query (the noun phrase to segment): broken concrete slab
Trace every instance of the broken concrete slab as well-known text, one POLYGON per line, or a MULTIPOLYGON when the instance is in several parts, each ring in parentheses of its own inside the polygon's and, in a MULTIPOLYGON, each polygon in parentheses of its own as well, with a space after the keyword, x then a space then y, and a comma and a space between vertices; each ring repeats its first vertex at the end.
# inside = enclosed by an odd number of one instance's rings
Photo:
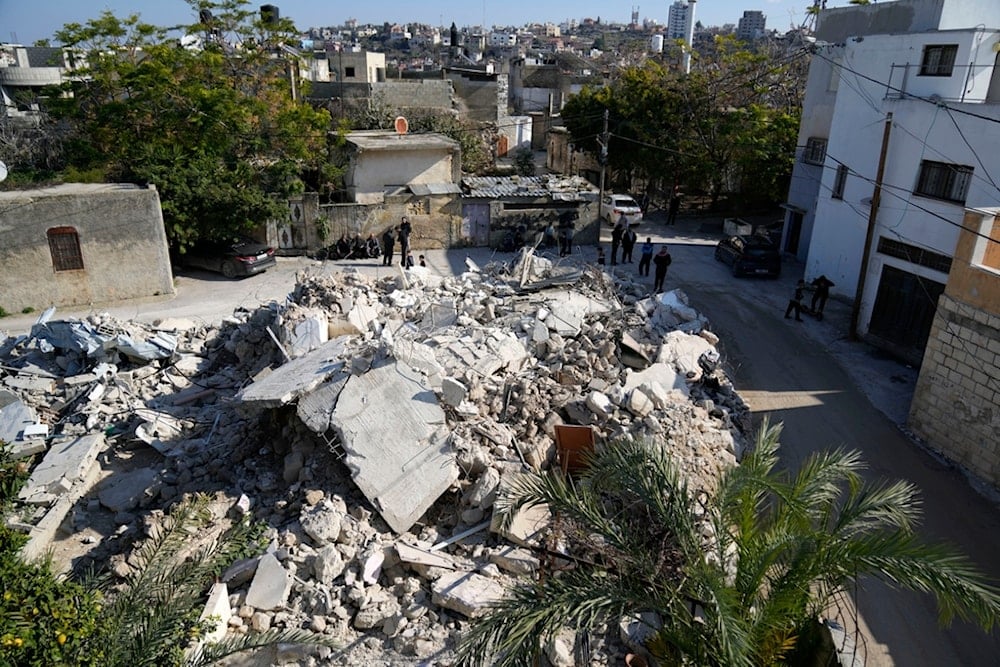
POLYGON ((405 532, 458 477, 458 468, 445 424, 445 416, 434 395, 421 376, 405 366, 390 361, 374 367, 363 375, 351 377, 341 393, 330 423, 340 434, 347 464, 358 487, 378 510, 383 518, 397 532, 405 532))
POLYGON ((289 353, 293 358, 302 356, 326 343, 329 339, 329 325, 326 315, 322 313, 314 313, 295 325, 293 331, 288 337, 288 347, 289 353))
POLYGON ((140 468, 125 473, 121 473, 110 476, 101 484, 98 493, 98 498, 103 506, 115 513, 129 511, 137 507, 146 491, 152 486, 160 471, 153 468, 140 468))
POLYGON ((569 290, 545 292, 546 306, 550 314, 545 318, 545 322, 549 329, 563 336, 575 336, 579 334, 585 318, 589 316, 611 313, 612 308, 610 304, 578 292, 569 290))
POLYGON ((316 389, 300 398, 297 405, 297 414, 300 420, 311 430, 318 434, 324 434, 330 427, 330 421, 338 399, 350 376, 347 372, 337 372, 331 379, 325 382, 316 389))
POLYGON ((506 546, 496 552, 490 554, 489 560, 504 570, 516 575, 530 575, 539 569, 540 565, 540 560, 534 553, 527 549, 510 546, 506 546))
POLYGON ((345 367, 343 357, 347 351, 348 337, 340 337, 329 341, 310 353, 286 363, 261 379, 256 381, 239 392, 236 398, 246 404, 258 407, 277 407, 287 404, 312 391, 322 383, 345 367))
POLYGON ((35 468, 19 494, 19 499, 30 504, 47 504, 52 502, 59 496, 68 493, 75 482, 82 480, 100 452, 107 445, 103 432, 81 436, 70 440, 53 443, 43 459, 35 468))
POLYGON ((0 442, 12 443, 21 438, 25 428, 36 423, 36 416, 35 411, 19 399, 17 395, 8 391, 0 390, 0 442))
POLYGON ((246 604, 258 610, 270 611, 282 608, 287 601, 293 581, 292 574, 284 568, 274 555, 267 553, 260 558, 254 577, 246 596, 246 604))
POLYGON ((400 561, 410 564, 449 569, 456 569, 457 565, 454 559, 447 554, 439 551, 436 552, 410 545, 401 543, 397 543, 395 546, 396 553, 400 561))
POLYGON ((53 379, 45 377, 41 377, 30 375, 19 375, 5 377, 3 381, 6 386, 23 391, 41 393, 52 393, 55 388, 55 383, 53 379))
MULTIPOLYGON (((501 516, 498 512, 493 513, 490 526, 490 531, 498 534, 512 542, 521 546, 528 547, 537 546, 543 533, 551 523, 552 517, 547 505, 539 505, 520 509, 512 518, 507 528, 503 529, 501 525, 501 516)), ((498 495, 504 495, 511 484, 521 477, 523 473, 515 473, 502 475, 498 495)))
POLYGON ((219 582, 214 584, 210 590, 209 596, 199 620, 203 622, 210 620, 216 624, 213 629, 200 638, 200 643, 217 643, 225 637, 228 627, 229 620, 232 616, 232 609, 230 605, 228 588, 225 583, 219 582))
POLYGON ((475 573, 446 572, 432 584, 432 599, 433 603, 444 608, 460 613, 469 618, 475 618, 487 612, 490 605, 501 599, 504 595, 505 589, 494 580, 475 573))

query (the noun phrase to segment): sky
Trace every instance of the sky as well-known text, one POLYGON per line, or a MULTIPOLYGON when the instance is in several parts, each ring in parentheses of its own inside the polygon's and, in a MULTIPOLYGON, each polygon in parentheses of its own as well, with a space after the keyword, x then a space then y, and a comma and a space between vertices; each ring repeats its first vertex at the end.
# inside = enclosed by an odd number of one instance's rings
MULTIPOLYGON (((454 21, 458 26, 483 24, 519 26, 534 22, 563 22, 568 19, 599 18, 605 22, 628 22, 633 6, 638 6, 640 17, 654 19, 665 25, 671 0, 620 2, 581 0, 499 0, 455 2, 433 2, 426 0, 369 0, 365 2, 338 2, 334 0, 269 0, 265 2, 251 2, 250 7, 268 4, 277 6, 282 17, 291 18, 299 29, 340 24, 352 17, 363 23, 402 23, 417 22, 448 27, 454 21)), ((48 39, 67 22, 86 22, 106 9, 121 17, 137 12, 146 22, 161 26, 197 23, 197 14, 186 0, 0 0, 0 42, 31 44, 40 39, 48 39)), ((736 22, 744 10, 761 10, 767 15, 767 28, 787 30, 792 23, 801 24, 811 0, 699 0, 696 9, 696 18, 709 27, 736 22)), ((846 5, 848 0, 829 0, 828 7, 846 5)))

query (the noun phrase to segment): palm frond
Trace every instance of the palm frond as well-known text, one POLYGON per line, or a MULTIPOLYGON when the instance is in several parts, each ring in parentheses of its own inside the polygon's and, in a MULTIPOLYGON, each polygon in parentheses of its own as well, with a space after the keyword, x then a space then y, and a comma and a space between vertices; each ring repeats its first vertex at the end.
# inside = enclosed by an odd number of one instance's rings
POLYGON ((185 667, 202 667, 216 663, 227 657, 241 653, 283 644, 306 644, 314 646, 326 646, 330 648, 338 648, 339 644, 331 639, 318 636, 311 632, 300 630, 282 630, 274 629, 264 632, 251 634, 235 637, 228 637, 218 643, 207 643, 191 653, 185 662, 185 667))

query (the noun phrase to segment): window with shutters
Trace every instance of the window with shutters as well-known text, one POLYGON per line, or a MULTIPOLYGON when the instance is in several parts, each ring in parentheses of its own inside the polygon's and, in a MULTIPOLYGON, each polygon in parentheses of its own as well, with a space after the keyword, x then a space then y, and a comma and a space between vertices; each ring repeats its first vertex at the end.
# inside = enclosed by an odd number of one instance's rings
POLYGON ((924 160, 921 164, 914 193, 922 196, 960 203, 964 203, 966 199, 973 172, 973 167, 953 164, 924 160))
POLYGON ((834 183, 831 194, 831 197, 835 199, 843 199, 846 182, 849 171, 848 165, 838 165, 834 183))
POLYGON ((807 141, 802 157, 803 162, 815 165, 823 165, 826 156, 827 142, 827 138, 814 137, 810 137, 807 141))
POLYGON ((72 227, 56 227, 48 230, 47 235, 54 271, 84 270, 84 265, 77 230, 72 227))
POLYGON ((946 77, 951 76, 954 66, 957 54, 958 45, 926 45, 924 48, 920 71, 920 76, 942 76, 946 77))

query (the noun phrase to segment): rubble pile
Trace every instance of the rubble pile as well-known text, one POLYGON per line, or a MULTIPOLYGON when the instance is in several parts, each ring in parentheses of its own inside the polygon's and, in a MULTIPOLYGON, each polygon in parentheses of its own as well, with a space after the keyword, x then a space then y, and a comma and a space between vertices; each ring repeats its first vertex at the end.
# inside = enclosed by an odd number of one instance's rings
MULTIPOLYGON (((443 278, 419 267, 379 280, 349 270, 331 275, 303 274, 286 302, 235 313, 216 329, 173 320, 149 327, 98 317, 75 323, 41 318, 32 335, 0 342, 0 438, 13 443, 17 455, 37 457, 16 522, 32 535, 28 554, 42 553, 54 543, 86 543, 90 560, 120 565, 132 542, 148 532, 148 520, 184 494, 211 493, 236 516, 249 513, 270 526, 267 553, 232 565, 208 603, 232 633, 281 627, 308 628, 340 640, 348 648, 336 658, 359 664, 396 657, 446 661, 463 627, 513 580, 540 568, 532 550, 547 517, 527 515, 502 535, 489 530, 492 505, 506 478, 560 464, 562 426, 587 427, 598 447, 618 438, 654 436, 669 447, 692 486, 710 489, 721 470, 736 463, 746 436, 749 412, 718 365, 717 340, 680 290, 650 297, 597 271, 557 265, 526 252, 512 265, 474 266, 458 276, 443 278)), ((314 664, 330 654, 288 647, 275 660, 314 664)), ((608 662, 613 646, 595 646, 595 663, 608 662)))

